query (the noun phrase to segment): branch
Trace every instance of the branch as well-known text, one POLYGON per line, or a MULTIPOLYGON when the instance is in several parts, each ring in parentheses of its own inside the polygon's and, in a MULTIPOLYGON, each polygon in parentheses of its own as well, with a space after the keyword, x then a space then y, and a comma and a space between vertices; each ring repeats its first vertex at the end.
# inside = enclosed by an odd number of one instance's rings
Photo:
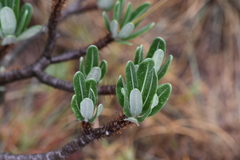
MULTIPOLYGON (((88 46, 85 47, 79 50, 69 52, 61 54, 62 55, 58 55, 51 58, 51 63, 57 63, 69 60, 78 59, 82 56, 84 56, 86 53, 86 49, 87 51, 88 46)), ((94 46, 95 44, 98 48, 100 50, 105 47, 109 44, 114 41, 114 40, 111 35, 110 33, 108 34, 103 38, 102 38, 93 44, 94 46)))
POLYGON ((70 16, 76 14, 80 14, 90 11, 98 9, 97 5, 95 4, 97 3, 92 4, 88 4, 84 6, 80 6, 81 2, 81 0, 78 0, 74 5, 64 12, 63 11, 63 16, 61 17, 61 21, 65 20, 70 16))
POLYGON ((121 130, 125 129, 128 127, 133 125, 133 123, 129 121, 126 121, 123 119, 128 118, 124 115, 121 115, 108 123, 108 124, 99 128, 93 129, 89 129, 88 133, 83 133, 80 137, 75 139, 61 148, 57 150, 48 152, 46 153, 27 155, 12 155, 8 153, 4 153, 0 154, 0 159, 3 160, 51 160, 55 160, 64 159, 68 157, 75 152, 89 144, 91 142, 98 139, 103 138, 109 137, 116 134, 119 134, 121 130))

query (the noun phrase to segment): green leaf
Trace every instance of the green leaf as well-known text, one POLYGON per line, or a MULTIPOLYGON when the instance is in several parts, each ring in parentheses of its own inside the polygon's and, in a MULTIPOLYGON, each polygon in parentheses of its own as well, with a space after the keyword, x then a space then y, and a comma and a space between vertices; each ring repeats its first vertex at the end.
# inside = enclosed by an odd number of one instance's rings
POLYGON ((21 0, 13 0, 13 3, 12 8, 14 12, 16 19, 18 20, 19 15, 20 1, 21 0))
POLYGON ((13 35, 16 29, 16 18, 14 14, 13 10, 8 7, 3 7, 0 12, 1 30, 2 28, 3 35, 4 37, 8 35, 13 35))
POLYGON ((118 29, 118 22, 116 20, 112 20, 114 21, 111 21, 110 26, 110 31, 112 35, 113 38, 116 38, 117 37, 118 29))
POLYGON ((150 24, 132 33, 126 38, 122 39, 125 40, 130 40, 135 38, 143 34, 151 29, 155 24, 156 23, 150 23, 150 24))
POLYGON ((131 21, 132 21, 140 16, 148 10, 150 6, 150 3, 148 2, 144 2, 146 3, 141 4, 133 13, 131 17, 131 21))
POLYGON ((97 84, 95 80, 91 79, 88 80, 86 80, 86 89, 87 87, 88 96, 90 99, 90 95, 94 94, 95 100, 91 98, 93 101, 95 106, 98 100, 98 99, 97 84), (94 93, 91 93, 92 92, 94 93))
POLYGON ((85 72, 86 70, 86 75, 88 75, 92 69, 93 67, 97 67, 98 65, 98 58, 99 60, 98 55, 98 48, 94 45, 90 45, 92 46, 89 46, 86 52, 86 68, 85 72))
POLYGON ((106 12, 105 11, 102 13, 102 17, 103 15, 105 25, 108 31, 110 32, 110 21, 106 12))
POLYGON ((154 53, 153 57, 151 58, 154 60, 156 71, 158 71, 159 70, 162 63, 164 57, 164 53, 162 49, 157 49, 154 53))
POLYGON ((136 89, 133 89, 130 93, 130 111, 131 115, 135 117, 139 115, 142 111, 143 104, 142 99, 141 92, 139 90, 135 88, 136 89))
POLYGON ((138 116, 137 119, 139 122, 143 122, 149 115, 150 114, 152 109, 151 108, 150 106, 149 108, 146 109, 148 110, 142 111, 142 115, 138 116))
POLYGON ((116 85, 116 95, 118 99, 119 103, 123 108, 124 106, 124 96, 122 92, 121 91, 122 88, 125 88, 125 86, 122 76, 120 75, 118 79, 118 81, 116 85))
POLYGON ((131 117, 130 109, 128 108, 130 107, 129 104, 130 106, 129 101, 129 94, 127 90, 123 88, 122 89, 124 92, 125 90, 124 99, 124 106, 123 110, 124 114, 128 117, 131 117))
POLYGON ((77 97, 78 102, 80 102, 85 98, 86 98, 88 94, 86 86, 85 79, 84 75, 79 71, 77 72, 76 72, 73 79, 74 79, 74 90, 77 97))
POLYGON ((76 118, 77 119, 80 121, 83 121, 84 119, 82 116, 80 112, 80 102, 77 101, 76 95, 73 95, 71 102, 71 106, 72 110, 73 111, 76 118))
POLYGON ((5 45, 17 43, 17 40, 15 36, 11 35, 8 35, 10 36, 5 36, 7 37, 3 38, 2 43, 3 47, 5 45))
POLYGON ((92 100, 94 104, 94 107, 97 103, 97 97, 95 95, 93 90, 91 89, 93 88, 90 88, 90 92, 88 96, 88 98, 92 100))
POLYGON ((17 37, 18 41, 25 40, 30 38, 34 36, 42 30, 42 26, 38 25, 34 26, 33 26, 26 30, 19 36, 17 37))
POLYGON ((132 15, 132 5, 129 1, 125 15, 121 24, 121 25, 120 29, 121 28, 124 26, 126 25, 124 24, 127 24, 129 22, 132 15))
POLYGON ((149 50, 147 55, 146 58, 152 58, 154 54, 157 49, 162 49, 164 52, 165 54, 166 50, 166 43, 165 42, 161 37, 157 37, 152 43, 149 50))
POLYGON ((107 10, 111 9, 114 4, 114 1, 112 0, 98 0, 97 3, 98 8, 102 9, 103 10, 107 10))
POLYGON ((6 45, 13 44, 17 43, 17 41, 16 37, 12 35, 9 35, 4 38, 3 39, 1 43, 2 45, 6 45))
POLYGON ((100 65, 99 68, 100 66, 101 71, 101 75, 100 80, 106 75, 107 69, 107 61, 103 60, 100 65))
POLYGON ((103 105, 102 104, 99 104, 98 108, 97 106, 97 110, 95 114, 89 121, 89 123, 93 123, 96 118, 102 113, 103 109, 103 105))
POLYGON ((26 29, 30 22, 33 12, 33 8, 31 4, 29 3, 25 3, 22 7, 20 13, 19 19, 18 20, 18 24, 19 24, 22 18, 21 18, 25 13, 27 10, 26 20, 25 18, 24 24, 21 31, 20 32, 20 33, 26 30, 26 29))
POLYGON ((134 28, 134 24, 130 22, 131 23, 127 23, 121 30, 117 36, 117 38, 118 38, 122 39, 123 37, 123 39, 128 37, 130 35, 134 28))
POLYGON ((88 98, 84 98, 82 102, 80 104, 80 110, 81 114, 84 118, 85 119, 83 120, 88 122, 88 120, 89 120, 93 117, 94 111, 94 105, 92 100, 88 98))
POLYGON ((117 1, 114 6, 114 10, 113 19, 117 21, 119 21, 121 15, 120 11, 121 13, 121 5, 119 1, 117 1))
POLYGON ((129 121, 136 124, 138 126, 140 126, 137 119, 133 117, 130 117, 123 120, 128 121, 129 121))
POLYGON ((161 110, 166 103, 168 99, 170 96, 172 89, 172 88, 171 84, 168 83, 166 84, 159 85, 158 89, 157 87, 157 93, 159 100, 158 104, 153 108, 151 113, 148 115, 151 116, 155 114, 161 110))
POLYGON ((125 41, 116 41, 116 42, 126 45, 132 45, 132 43, 125 41))
POLYGON ((158 74, 158 79, 159 81, 162 77, 163 78, 167 71, 170 65, 173 58, 173 56, 171 55, 169 55, 166 61, 160 69, 157 74, 158 74))
POLYGON ((125 1, 127 0, 118 0, 120 3, 120 15, 119 20, 121 20, 121 17, 123 13, 124 5, 125 7, 125 1))
POLYGON ((23 12, 20 16, 22 17, 19 17, 17 28, 15 33, 18 37, 23 31, 24 25, 25 25, 28 13, 28 10, 25 10, 24 13, 23 12))
POLYGON ((154 66, 154 61, 151 59, 147 59, 140 63, 139 68, 137 71, 138 83, 139 87, 138 87, 142 94, 143 100, 143 111, 146 111, 147 109, 147 108, 151 107, 151 102, 156 91, 157 87, 157 75, 154 66))
POLYGON ((136 65, 141 63, 143 60, 143 45, 141 45, 137 47, 135 54, 134 64, 136 65))
POLYGON ((98 67, 93 67, 89 73, 86 78, 88 80, 89 79, 93 79, 98 83, 101 77, 101 69, 98 67))
POLYGON ((132 92, 130 91, 133 90, 133 89, 138 87, 138 83, 137 78, 135 67, 132 61, 128 61, 126 68, 126 72, 125 70, 126 76, 126 84, 128 92, 132 92))
POLYGON ((83 57, 80 57, 80 61, 79 59, 80 62, 79 69, 83 74, 86 78, 85 69, 83 57))

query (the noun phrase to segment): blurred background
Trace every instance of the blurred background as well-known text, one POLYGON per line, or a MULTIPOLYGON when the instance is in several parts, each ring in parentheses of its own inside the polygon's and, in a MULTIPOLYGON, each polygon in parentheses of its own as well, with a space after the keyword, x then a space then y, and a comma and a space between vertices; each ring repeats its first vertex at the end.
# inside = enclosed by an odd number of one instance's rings
MULTIPOLYGON (((153 22, 157 23, 152 30, 131 41, 134 45, 130 46, 116 43, 112 43, 100 51, 101 58, 108 61, 108 73, 100 85, 115 84, 119 75, 124 75, 125 66, 128 60, 133 60, 136 47, 143 44, 145 53, 146 54, 151 43, 156 37, 163 37, 167 44, 167 55, 172 54, 174 58, 167 75, 159 83, 172 83, 173 91, 168 102, 161 112, 147 119, 137 127, 128 128, 119 135, 94 142, 74 154, 67 159, 72 160, 83 159, 90 160, 94 159, 103 160, 189 160, 240 160, 240 41, 240 0, 168 0, 167 2, 151 14, 142 22, 141 26, 153 22)), ((80 135, 82 131, 71 110, 70 104, 72 93, 55 89, 40 83, 37 79, 31 79, 7 84, 5 95, 0 95, 3 100, 0 107, 0 152, 11 152, 15 154, 31 154, 45 152, 56 149, 80 135)), ((74 15, 61 22, 58 29, 62 36, 58 39, 53 55, 55 55, 90 44, 107 35, 100 9, 79 15, 74 15)), ((40 56, 46 42, 46 35, 29 44, 7 69, 8 70, 19 68, 32 63, 40 56)), ((113 118, 121 114, 121 109, 114 95, 100 96, 99 102, 103 104, 105 108, 102 115, 95 123, 95 127, 105 124, 113 118)), ((66 80, 71 81, 74 74, 78 69, 80 63, 76 60, 52 65, 46 69, 46 72, 56 77, 66 80)), ((46 25, 50 11, 51 1, 44 1, 24 0, 34 5, 34 18, 30 23, 46 25)), ((145 1, 141 0, 135 1, 131 0, 135 8, 145 1)), ((84 0, 83 4, 95 3, 95 0, 84 0)), ((65 8, 72 5, 75 0, 69 0, 65 8)), ((159 0, 150 0, 153 6, 159 0)))

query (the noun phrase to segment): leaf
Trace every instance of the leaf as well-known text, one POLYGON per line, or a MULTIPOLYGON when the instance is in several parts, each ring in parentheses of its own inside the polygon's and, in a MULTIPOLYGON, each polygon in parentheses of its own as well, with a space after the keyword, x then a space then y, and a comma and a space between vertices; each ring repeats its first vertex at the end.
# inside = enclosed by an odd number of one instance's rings
POLYGON ((155 107, 159 102, 159 100, 157 94, 154 94, 153 101, 152 99, 151 109, 155 107))
POLYGON ((97 106, 97 110, 95 114, 89 121, 89 123, 93 123, 96 118, 102 113, 103 109, 103 105, 102 104, 99 104, 98 108, 97 106))
POLYGON ((143 60, 143 45, 141 45, 137 47, 135 54, 134 64, 136 65, 141 63, 143 60))
POLYGON ((127 24, 129 22, 132 15, 132 5, 129 1, 127 8, 127 9, 122 22, 121 25, 120 29, 121 28, 124 26, 126 25, 124 24, 127 24))
POLYGON ((93 89, 91 87, 89 93, 88 98, 89 98, 93 101, 94 107, 97 103, 97 98, 95 94, 94 93, 93 89))
POLYGON ((89 46, 86 52, 86 63, 85 67, 86 65, 85 71, 87 76, 89 74, 93 67, 97 67, 98 65, 98 58, 99 60, 98 55, 98 48, 94 45, 90 45, 92 46, 89 46))
POLYGON ((149 115, 150 114, 152 109, 151 108, 150 106, 149 108, 146 109, 148 110, 142 111, 142 115, 138 116, 137 119, 139 122, 143 122, 149 115))
POLYGON ((84 75, 79 71, 77 72, 76 72, 73 79, 74 79, 74 91, 77 97, 78 102, 80 102, 85 98, 86 98, 88 94, 86 86, 85 79, 84 75))
POLYGON ((134 24, 130 22, 131 23, 127 23, 121 30, 117 36, 117 38, 121 38, 119 39, 123 38, 126 38, 130 35, 134 28, 134 24))
POLYGON ((13 0, 13 3, 12 8, 14 12, 16 19, 17 21, 19 16, 20 0, 13 0))
POLYGON ((86 79, 88 80, 89 79, 93 79, 98 83, 101 77, 101 69, 98 67, 93 67, 88 75, 87 75, 86 79))
POLYGON ((121 15, 120 11, 121 13, 121 5, 119 1, 117 1, 114 6, 114 10, 113 19, 117 21, 119 21, 121 15))
POLYGON ((157 75, 154 66, 154 61, 151 59, 147 59, 140 63, 139 68, 137 72, 138 81, 139 87, 138 87, 142 94, 143 100, 143 110, 144 112, 148 109, 147 108, 151 107, 151 102, 156 91, 157 87, 157 75))
MULTIPOLYGON (((151 29, 155 24, 156 23, 150 23, 150 24, 132 33, 126 38, 122 39, 125 40, 130 40, 135 38, 143 34, 151 29)), ((135 25, 136 27, 136 24, 135 25)))
POLYGON ((20 15, 18 21, 18 26, 20 22, 21 24, 22 17, 26 12, 27 10, 27 15, 26 15, 24 23, 22 29, 21 29, 19 34, 20 34, 24 31, 25 31, 30 22, 32 16, 33 10, 33 8, 31 4, 29 3, 25 3, 21 8, 20 15))
POLYGON ((122 76, 120 75, 117 82, 116 87, 116 95, 118 99, 119 103, 123 108, 124 106, 124 96, 122 92, 121 91, 122 88, 125 88, 125 86, 122 76))
POLYGON ((127 45, 132 45, 132 43, 125 41, 116 41, 116 42, 127 45))
POLYGON ((162 49, 164 52, 165 54, 166 50, 166 43, 165 42, 161 37, 157 37, 152 43, 149 50, 147 55, 146 58, 152 58, 154 54, 157 49, 162 49))
POLYGON ((76 118, 77 119, 80 121, 83 121, 84 119, 81 114, 80 111, 80 103, 78 102, 77 101, 76 95, 73 95, 71 102, 71 106, 72 110, 73 111, 76 118))
POLYGON ((3 39, 1 43, 3 45, 7 45, 17 43, 17 41, 16 37, 12 35, 9 35, 4 38, 3 39))
POLYGON ((100 66, 101 71, 101 75, 100 80, 102 80, 102 78, 106 75, 107 69, 107 61, 103 60, 100 65, 99 68, 100 66))
POLYGON ((94 105, 96 105, 98 100, 98 99, 97 84, 95 80, 91 79, 87 80, 86 81, 86 86, 88 94, 88 97, 92 99, 94 103, 94 105), (95 96, 92 98, 94 98, 93 100, 90 96, 90 95, 95 96), (92 92, 94 93, 91 93, 92 92))
POLYGON ((116 20, 112 20, 114 21, 111 21, 110 26, 110 30, 113 38, 116 38, 117 37, 118 29, 118 22, 116 20))
POLYGON ((1 30, 2 28, 3 35, 4 37, 8 35, 13 35, 16 29, 16 18, 14 14, 13 10, 8 7, 3 7, 0 12, 1 30))
POLYGON ((129 117, 123 120, 128 121, 129 121, 136 124, 138 126, 140 126, 137 119, 133 117, 129 117))
POLYGON ((18 23, 15 34, 18 36, 22 33, 27 17, 28 13, 28 10, 24 10, 24 11, 20 16, 22 17, 19 17, 18 22, 18 23))
POLYGON ((173 56, 171 55, 169 55, 166 61, 160 69, 157 74, 158 74, 158 79, 159 81, 162 77, 163 78, 167 71, 170 65, 173 58, 173 56))
POLYGON ((21 35, 17 37, 18 41, 24 40, 28 39, 32 37, 38 33, 42 30, 42 26, 38 25, 34 26, 33 26, 28 29, 21 34, 21 35))
POLYGON ((166 103, 168 99, 170 96, 172 89, 172 88, 171 84, 167 83, 165 84, 159 85, 159 87, 157 89, 157 93, 159 101, 157 105, 153 108, 151 113, 148 115, 151 116, 159 112, 163 107, 166 103))
POLYGON ((133 89, 130 93, 130 111, 131 115, 135 117, 139 115, 142 111, 143 104, 142 99, 141 92, 137 89, 133 89))
POLYGON ((144 2, 146 3, 141 4, 133 13, 131 17, 131 21, 132 21, 140 16, 148 10, 150 6, 150 3, 148 2, 144 2))
POLYGON ((126 76, 126 84, 128 92, 132 92, 130 91, 133 90, 133 89, 138 87, 137 75, 136 74, 135 67, 132 61, 128 61, 126 68, 126 72, 125 70, 126 76))
POLYGON ((124 98, 124 105, 123 110, 124 114, 128 117, 131 117, 131 115, 129 107, 130 107, 129 104, 129 94, 127 90, 126 89, 122 89, 125 91, 124 98))
POLYGON ((79 59, 80 62, 79 69, 86 78, 85 69, 83 57, 80 57, 80 61, 79 59))
POLYGON ((105 10, 107 10, 111 9, 114 4, 114 1, 112 0, 98 0, 97 3, 98 8, 105 10))
POLYGON ((162 49, 157 49, 154 53, 153 57, 151 58, 154 60, 156 71, 158 71, 159 70, 162 63, 164 57, 164 53, 162 49))
POLYGON ((80 104, 80 110, 81 114, 84 118, 84 121, 87 121, 91 119, 94 113, 94 105, 91 99, 87 98, 84 98, 82 102, 80 104))
POLYGON ((125 4, 125 1, 127 0, 118 0, 120 3, 120 15, 119 20, 121 20, 122 15, 125 4))
POLYGON ((110 32, 110 21, 106 12, 105 11, 102 13, 102 17, 103 15, 105 25, 108 31, 110 32))

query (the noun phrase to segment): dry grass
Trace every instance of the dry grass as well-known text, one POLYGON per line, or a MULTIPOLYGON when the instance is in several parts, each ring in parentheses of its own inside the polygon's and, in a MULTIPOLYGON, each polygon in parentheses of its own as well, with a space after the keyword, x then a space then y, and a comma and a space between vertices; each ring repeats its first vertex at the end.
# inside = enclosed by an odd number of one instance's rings
MULTIPOLYGON (((133 40, 133 46, 126 46, 114 43, 101 51, 101 57, 109 61, 109 71, 102 84, 115 84, 119 74, 123 74, 125 65, 128 59, 133 59, 136 46, 143 44, 146 52, 152 40, 157 36, 163 37, 167 42, 167 54, 174 54, 174 59, 169 71, 161 83, 170 82, 173 86, 173 92, 168 103, 160 113, 142 123, 140 127, 129 128, 120 135, 107 139, 103 139, 86 147, 73 155, 68 159, 76 159, 123 160, 127 159, 152 160, 167 159, 165 160, 214 159, 240 159, 240 153, 240 81, 240 0, 169 0, 163 6, 147 17, 144 24, 153 21, 157 24, 151 31, 139 38, 133 40)), ((34 80, 7 85, 6 102, 0 109, 1 128, 0 133, 0 152, 35 153, 44 152, 58 148, 75 137, 81 132, 77 123, 74 118, 69 105, 71 94, 41 85, 34 80)), ((60 27, 65 36, 58 41, 58 47, 55 54, 59 54, 63 51, 81 46, 102 37, 105 33, 100 10, 82 15, 75 16, 67 20, 67 23, 62 23, 60 27)), ((100 101, 106 106, 103 114, 95 125, 103 124, 121 111, 114 96, 101 97, 100 101)), ((67 65, 54 67, 48 70, 54 75, 70 81, 78 65, 77 61, 70 61, 67 65), (59 67, 66 69, 59 71, 59 67)), ((47 15, 47 3, 40 3, 42 11, 47 15)), ((26 63, 15 63, 15 66, 20 66, 26 63)), ((139 4, 144 0, 131 2, 139 4)), ((39 45, 37 53, 41 51, 41 45, 39 45)), ((47 21, 41 17, 41 23, 47 21)), ((150 0, 155 4, 158 0, 150 0)), ((29 54, 31 48, 24 55, 29 54)))

